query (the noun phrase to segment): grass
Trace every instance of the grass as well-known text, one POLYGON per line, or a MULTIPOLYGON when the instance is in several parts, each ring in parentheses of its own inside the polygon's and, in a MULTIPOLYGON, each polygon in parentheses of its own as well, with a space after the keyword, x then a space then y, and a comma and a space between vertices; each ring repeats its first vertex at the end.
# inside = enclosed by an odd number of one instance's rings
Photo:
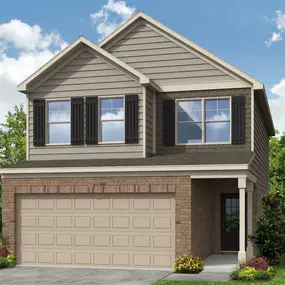
MULTIPOLYGON (((153 285, 245 285, 260 284, 260 282, 239 282, 235 281, 221 282, 213 282, 193 281, 178 281, 163 280, 153 283, 153 285)), ((277 273, 274 279, 270 281, 266 282, 261 282, 262 284, 264 283, 267 285, 285 285, 285 258, 284 258, 281 263, 282 264, 278 267, 277 268, 277 273)))

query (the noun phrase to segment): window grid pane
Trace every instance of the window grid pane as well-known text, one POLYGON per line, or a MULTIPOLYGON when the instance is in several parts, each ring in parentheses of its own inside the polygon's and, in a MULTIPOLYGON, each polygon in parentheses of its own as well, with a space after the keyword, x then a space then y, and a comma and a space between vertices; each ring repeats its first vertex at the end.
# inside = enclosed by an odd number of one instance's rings
POLYGON ((48 102, 48 107, 47 111, 48 115, 47 117, 48 131, 48 143, 53 144, 70 143, 71 138, 71 123, 70 125, 71 119, 71 109, 70 100, 64 101, 52 101, 48 102))
POLYGON ((222 143, 230 142, 230 109, 229 105, 230 99, 206 99, 205 102, 205 137, 204 139, 205 143, 214 143, 218 142, 222 143))
POLYGON ((125 138, 124 115, 124 98, 108 98, 104 99, 100 99, 100 118, 101 142, 124 142, 125 138))

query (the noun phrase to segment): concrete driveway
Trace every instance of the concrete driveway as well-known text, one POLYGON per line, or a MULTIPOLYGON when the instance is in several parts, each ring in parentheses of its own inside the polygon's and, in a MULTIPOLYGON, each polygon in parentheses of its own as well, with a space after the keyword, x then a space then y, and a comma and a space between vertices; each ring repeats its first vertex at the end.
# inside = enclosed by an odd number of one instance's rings
POLYGON ((17 266, 16 268, 6 269, 0 269, 0 276, 1 284, 10 285, 32 285, 36 284, 45 285, 50 285, 54 284, 61 285, 70 285, 74 284, 87 285, 127 285, 149 285, 156 281, 166 277, 171 273, 171 271, 161 270, 139 270, 131 269, 133 270, 115 269, 95 269, 73 268, 38 267, 27 267, 17 266))

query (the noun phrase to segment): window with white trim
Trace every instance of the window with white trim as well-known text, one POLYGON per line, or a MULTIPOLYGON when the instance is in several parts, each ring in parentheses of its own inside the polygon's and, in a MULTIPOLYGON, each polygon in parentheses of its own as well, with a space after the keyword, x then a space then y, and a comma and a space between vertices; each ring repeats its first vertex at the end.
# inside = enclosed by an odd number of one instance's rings
POLYGON ((47 101, 47 126, 48 124, 47 132, 47 136, 48 144, 59 144, 70 143, 71 137, 70 132, 71 134, 71 105, 69 100, 64 101, 47 101))
POLYGON ((118 98, 101 98, 100 101, 100 142, 120 142, 125 143, 125 122, 124 101, 124 97, 118 98))
POLYGON ((219 99, 201 99, 181 100, 177 100, 176 108, 177 128, 177 135, 176 139, 178 144, 212 143, 229 143, 230 141, 231 124, 230 113, 230 98, 221 98, 219 99))

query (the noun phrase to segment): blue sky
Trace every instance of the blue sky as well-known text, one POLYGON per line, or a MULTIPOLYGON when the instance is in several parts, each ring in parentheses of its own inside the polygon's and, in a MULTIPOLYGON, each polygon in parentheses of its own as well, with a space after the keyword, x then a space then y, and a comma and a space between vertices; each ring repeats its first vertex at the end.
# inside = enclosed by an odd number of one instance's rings
MULTIPOLYGON (((279 9, 281 14, 285 13, 285 0, 276 0, 272 1, 262 0, 231 0, 201 0, 197 1, 189 0, 126 0, 126 7, 136 8, 136 11, 141 10, 201 46, 261 81, 265 84, 269 98, 273 103, 274 119, 279 128, 285 131, 285 114, 282 120, 282 109, 278 109, 279 105, 285 103, 285 83, 277 86, 274 93, 270 93, 271 88, 279 83, 285 75, 285 40, 275 41, 268 48, 265 42, 273 32, 282 34, 285 30, 277 27, 276 13, 279 9)), ((39 1, 31 0, 21 1, 10 0, 2 3, 0 13, 0 68, 1 66, 1 41, 5 41, 3 34, 1 39, 1 25, 9 23, 13 19, 17 19, 30 26, 39 25, 43 34, 49 34, 53 31, 57 31, 63 41, 69 43, 82 34, 97 44, 99 36, 96 25, 92 21, 89 15, 100 11, 108 0, 93 0, 75 1, 59 0, 39 1)), ((18 59, 20 50, 15 46, 14 41, 10 39, 9 45, 4 48, 6 57, 18 59)), ((109 22, 121 19, 116 13, 109 13, 109 22)), ((1 121, 1 114, 11 108, 11 104, 1 104, 7 109, 0 108, 0 123, 1 121)), ((6 95, 1 91, 1 69, 0 72, 0 105, 6 95)), ((59 45, 54 47, 50 45, 46 48, 51 52, 55 52, 59 45)), ((10 85, 8 92, 12 89, 10 85)))

